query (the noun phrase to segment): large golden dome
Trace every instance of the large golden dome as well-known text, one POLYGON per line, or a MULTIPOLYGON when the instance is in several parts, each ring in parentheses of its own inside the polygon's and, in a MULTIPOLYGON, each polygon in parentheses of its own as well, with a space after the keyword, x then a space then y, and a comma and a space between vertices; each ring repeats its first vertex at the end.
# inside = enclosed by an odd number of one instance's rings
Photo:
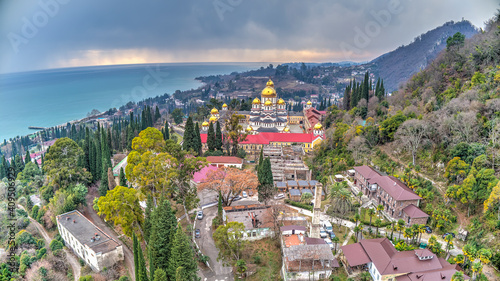
POLYGON ((220 112, 216 109, 218 108, 214 108, 211 110, 211 114, 217 114, 220 112))
POLYGON ((258 99, 260 98, 255 98, 252 103, 253 104, 259 104, 262 102, 258 99))
POLYGON ((319 123, 317 123, 314 127, 315 130, 321 130, 323 128, 321 124, 319 123))
POLYGON ((270 78, 269 80, 266 84, 266 86, 262 91, 261 93, 262 97, 276 97, 276 91, 274 88, 274 84, 272 80, 270 78))

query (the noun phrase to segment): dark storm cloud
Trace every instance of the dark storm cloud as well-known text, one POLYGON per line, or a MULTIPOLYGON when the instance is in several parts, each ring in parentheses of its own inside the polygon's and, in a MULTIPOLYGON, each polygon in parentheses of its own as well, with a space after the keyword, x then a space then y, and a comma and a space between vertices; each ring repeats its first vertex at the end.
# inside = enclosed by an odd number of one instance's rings
POLYGON ((224 53, 217 50, 241 50, 246 54, 242 58, 257 61, 267 58, 258 57, 272 54, 269 50, 288 52, 296 59, 344 60, 345 56, 345 46, 357 47, 358 55, 352 59, 368 59, 407 43, 420 34, 451 20, 469 19, 476 25, 480 25, 494 14, 498 1, 432 1, 386 0, 380 1, 358 0, 325 1, 282 0, 207 0, 99 1, 54 0, 26 1, 5 0, 0 3, 0 72, 5 72, 84 64, 91 64, 109 57, 110 64, 125 56, 148 61, 152 59, 175 61, 203 60, 200 55, 207 51, 207 60, 225 61, 224 53), (28 24, 35 26, 36 32, 26 34, 28 24), (377 15, 382 15, 389 10, 389 18, 377 19, 377 15), (365 42, 356 45, 356 40, 364 36, 365 42), (87 60, 93 56, 94 60, 87 60))

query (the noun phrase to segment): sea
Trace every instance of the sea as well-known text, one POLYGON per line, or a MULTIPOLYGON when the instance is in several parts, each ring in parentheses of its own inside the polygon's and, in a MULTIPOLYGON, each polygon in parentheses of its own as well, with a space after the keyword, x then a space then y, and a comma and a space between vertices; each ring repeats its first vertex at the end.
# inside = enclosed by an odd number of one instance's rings
POLYGON ((29 126, 44 127, 50 127, 86 117, 94 108, 102 112, 111 108, 117 108, 131 101, 137 102, 150 97, 155 97, 166 93, 171 94, 178 90, 196 89, 203 84, 195 77, 222 74, 229 74, 233 72, 242 72, 266 66, 270 63, 174 63, 170 64, 145 64, 98 66, 55 69, 14 73, 0 74, 0 141, 18 136, 27 135, 36 131, 28 129, 29 126))

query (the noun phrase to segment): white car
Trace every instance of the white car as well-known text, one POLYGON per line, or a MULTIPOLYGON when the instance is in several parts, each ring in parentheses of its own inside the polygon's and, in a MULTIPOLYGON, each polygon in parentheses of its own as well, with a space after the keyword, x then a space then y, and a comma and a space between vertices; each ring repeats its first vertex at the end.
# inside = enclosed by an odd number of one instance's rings
POLYGON ((247 192, 243 191, 242 193, 242 197, 245 198, 249 197, 248 196, 247 192))
POLYGON ((198 211, 197 214, 197 218, 198 220, 202 220, 203 218, 203 211, 198 211))
POLYGON ((275 200, 276 198, 276 200, 285 198, 285 195, 282 193, 279 194, 274 197, 275 200))
POLYGON ((330 247, 332 250, 334 247, 334 245, 330 238, 324 238, 324 240, 330 247))
POLYGON ((320 230, 320 237, 323 238, 327 238, 328 236, 327 232, 324 230, 325 229, 321 227, 320 230))

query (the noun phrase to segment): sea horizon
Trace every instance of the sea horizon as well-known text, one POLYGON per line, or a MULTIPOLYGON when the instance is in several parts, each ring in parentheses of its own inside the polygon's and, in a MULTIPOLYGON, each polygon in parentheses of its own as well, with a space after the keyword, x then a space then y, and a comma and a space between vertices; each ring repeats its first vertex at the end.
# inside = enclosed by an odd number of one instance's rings
POLYGON ((178 90, 185 90, 196 89, 203 85, 196 77, 246 71, 270 64, 253 62, 243 63, 203 63, 162 63, 107 65, 59 68, 36 70, 0 74, 0 97, 3 106, 0 112, 0 141, 20 136, 31 134, 37 131, 28 129, 29 126, 46 127, 51 127, 63 124, 86 117, 88 112, 96 109, 102 112, 112 108, 117 108, 131 101, 138 102, 144 99, 158 96, 166 93, 171 94, 178 90))

